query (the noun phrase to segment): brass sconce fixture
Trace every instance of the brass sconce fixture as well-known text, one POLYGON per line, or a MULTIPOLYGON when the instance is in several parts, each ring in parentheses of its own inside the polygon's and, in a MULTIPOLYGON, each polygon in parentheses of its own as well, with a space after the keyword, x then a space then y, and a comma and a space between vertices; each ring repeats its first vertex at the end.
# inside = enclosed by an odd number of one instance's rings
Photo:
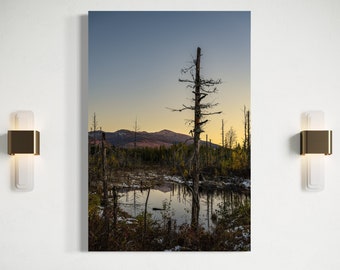
POLYGON ((33 117, 34 119, 33 113, 29 111, 20 111, 15 114, 15 130, 8 130, 8 154, 13 156, 14 160, 15 174, 15 187, 20 190, 29 191, 33 189, 33 155, 40 155, 40 135, 39 131, 33 130, 34 122, 33 117))
POLYGON ((303 115, 303 124, 306 129, 300 132, 300 154, 303 155, 303 176, 306 190, 313 191, 319 191, 324 189, 324 157, 332 154, 332 130, 324 130, 324 116, 323 112, 318 111, 308 112, 303 115))

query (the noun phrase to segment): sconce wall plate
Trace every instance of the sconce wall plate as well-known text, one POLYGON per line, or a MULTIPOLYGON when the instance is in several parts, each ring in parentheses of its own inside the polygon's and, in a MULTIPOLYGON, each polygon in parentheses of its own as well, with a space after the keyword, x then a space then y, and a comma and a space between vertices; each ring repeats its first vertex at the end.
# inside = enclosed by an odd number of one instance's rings
POLYGON ((14 160, 15 171, 15 187, 20 190, 29 191, 33 189, 33 164, 33 155, 40 155, 40 135, 39 131, 33 130, 34 126, 34 117, 33 112, 29 111, 20 111, 15 114, 15 130, 8 130, 8 154, 13 156, 14 160))
POLYGON ((300 136, 300 154, 303 155, 303 175, 306 190, 311 191, 319 191, 324 189, 324 161, 325 155, 332 155, 332 130, 324 130, 324 113, 320 111, 313 111, 303 114, 303 126, 305 130, 301 131, 300 136))

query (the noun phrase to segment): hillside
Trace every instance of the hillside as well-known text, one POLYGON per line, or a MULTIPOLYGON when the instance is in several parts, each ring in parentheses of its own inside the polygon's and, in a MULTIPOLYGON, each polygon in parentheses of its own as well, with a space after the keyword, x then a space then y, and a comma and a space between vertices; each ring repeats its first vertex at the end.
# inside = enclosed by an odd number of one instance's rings
MULTIPOLYGON (((144 131, 136 133, 136 143, 137 147, 154 147, 165 146, 167 147, 179 143, 185 143, 190 144, 192 143, 191 136, 178 133, 168 130, 164 130, 157 132, 148 132, 144 131)), ((107 142, 117 147, 121 147, 128 148, 134 147, 135 133, 136 132, 122 129, 114 132, 105 132, 107 142)), ((101 137, 101 132, 99 130, 95 133, 97 140, 101 137)), ((93 138, 94 133, 89 131, 89 139, 93 138)))

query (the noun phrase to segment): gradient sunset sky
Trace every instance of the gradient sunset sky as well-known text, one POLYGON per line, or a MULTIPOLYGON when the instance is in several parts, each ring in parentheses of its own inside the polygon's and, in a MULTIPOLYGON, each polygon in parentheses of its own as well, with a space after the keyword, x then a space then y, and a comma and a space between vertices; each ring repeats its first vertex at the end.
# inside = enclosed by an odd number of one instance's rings
POLYGON ((183 104, 190 105, 192 96, 190 89, 183 83, 179 83, 178 78, 188 78, 181 74, 181 69, 189 65, 192 60, 196 55, 196 48, 200 46, 202 51, 201 66, 201 73, 204 78, 221 79, 223 83, 218 86, 218 93, 210 95, 203 101, 219 102, 219 106, 215 107, 216 111, 224 111, 219 115, 210 116, 201 139, 205 140, 205 133, 214 143, 221 144, 221 119, 225 121, 225 132, 232 126, 237 132, 238 142, 243 140, 243 105, 250 109, 250 12, 105 12, 89 12, 89 84, 88 107, 88 129, 92 126, 93 113, 96 113, 98 124, 105 131, 115 131, 121 129, 133 130, 136 117, 140 131, 154 132, 166 129, 185 134, 189 134, 191 127, 186 124, 186 119, 193 119, 193 111, 173 112, 166 108, 181 108, 183 104))

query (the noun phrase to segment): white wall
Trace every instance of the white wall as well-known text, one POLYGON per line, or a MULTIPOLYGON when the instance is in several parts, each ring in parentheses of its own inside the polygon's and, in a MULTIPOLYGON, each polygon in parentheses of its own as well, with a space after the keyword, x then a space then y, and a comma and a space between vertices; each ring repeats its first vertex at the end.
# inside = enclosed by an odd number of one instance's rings
POLYGON ((340 145, 339 96, 340 88, 340 2, 336 0, 264 1, 196 1, 142 1, 72 0, 0 0, 0 269, 100 269, 104 267, 111 269, 160 269, 203 269, 215 267, 245 269, 340 269, 340 169, 340 145), (87 166, 86 162, 87 90, 87 24, 86 15, 88 10, 125 10, 129 9, 140 10, 251 10, 252 14, 252 147, 252 251, 247 253, 94 253, 87 253, 87 166), (319 193, 306 193, 301 188, 301 176, 298 138, 296 134, 300 131, 300 116, 303 111, 320 109, 325 111, 328 126, 333 129, 334 139, 333 155, 327 158, 326 171, 326 189, 319 193), (36 117, 36 126, 41 132, 41 155, 35 159, 35 187, 33 192, 25 193, 13 191, 11 182, 10 158, 6 153, 7 144, 6 137, 11 113, 23 109, 33 110, 36 117))

